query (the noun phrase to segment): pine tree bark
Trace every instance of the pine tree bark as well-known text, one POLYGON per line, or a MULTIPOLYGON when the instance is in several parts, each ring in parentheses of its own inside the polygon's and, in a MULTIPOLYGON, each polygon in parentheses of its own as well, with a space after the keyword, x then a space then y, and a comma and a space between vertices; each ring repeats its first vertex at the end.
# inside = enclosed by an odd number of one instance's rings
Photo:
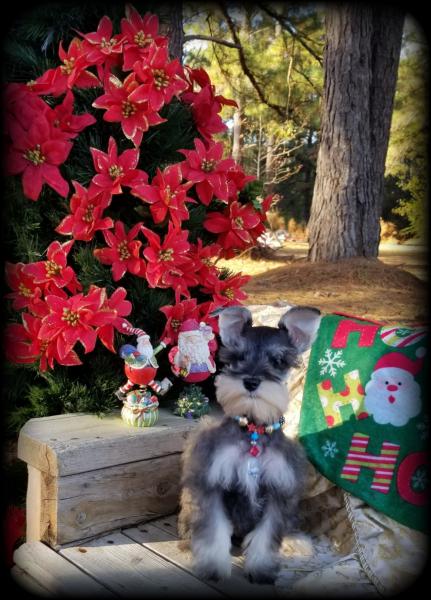
POLYGON ((378 253, 385 164, 401 44, 404 16, 395 9, 350 3, 338 5, 329 5, 326 14, 326 40, 324 64, 325 79, 322 106, 321 140, 318 155, 316 176, 309 225, 309 261, 333 261, 356 256, 377 257, 378 253))
POLYGON ((241 99, 237 98, 236 101, 238 105, 237 109, 234 111, 233 118, 232 146, 232 157, 239 165, 241 162, 241 140, 242 120, 243 116, 242 111, 242 106, 241 99))
POLYGON ((160 32, 169 37, 169 55, 173 58, 177 58, 182 64, 183 56, 184 35, 183 24, 183 5, 182 0, 180 0, 173 4, 168 4, 162 3, 159 7, 157 11, 160 21, 160 32))

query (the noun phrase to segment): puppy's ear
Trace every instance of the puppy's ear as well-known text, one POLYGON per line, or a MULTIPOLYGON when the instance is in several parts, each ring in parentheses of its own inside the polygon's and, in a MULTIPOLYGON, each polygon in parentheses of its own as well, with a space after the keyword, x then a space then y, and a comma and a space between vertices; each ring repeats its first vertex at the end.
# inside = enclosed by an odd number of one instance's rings
POLYGON ((252 325, 252 314, 248 309, 242 306, 232 306, 222 310, 219 315, 219 329, 221 340, 224 346, 229 347, 237 347, 244 327, 252 325))
POLYGON ((299 353, 303 352, 311 346, 315 339, 320 325, 321 317, 320 311, 316 308, 304 306, 294 306, 282 316, 278 324, 279 328, 287 330, 292 341, 299 353))

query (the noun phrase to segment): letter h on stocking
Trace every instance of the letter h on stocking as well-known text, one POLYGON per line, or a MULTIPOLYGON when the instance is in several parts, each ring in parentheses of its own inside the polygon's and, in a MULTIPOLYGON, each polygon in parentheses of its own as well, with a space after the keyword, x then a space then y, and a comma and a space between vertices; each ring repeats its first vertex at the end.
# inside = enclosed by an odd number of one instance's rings
POLYGON ((369 436, 361 433, 355 433, 352 438, 350 448, 344 465, 341 474, 341 478, 350 480, 353 484, 357 481, 362 468, 368 468, 374 470, 374 477, 370 488, 382 493, 388 493, 394 473, 396 463, 400 448, 399 445, 388 442, 383 442, 380 455, 371 455, 367 451, 369 436))

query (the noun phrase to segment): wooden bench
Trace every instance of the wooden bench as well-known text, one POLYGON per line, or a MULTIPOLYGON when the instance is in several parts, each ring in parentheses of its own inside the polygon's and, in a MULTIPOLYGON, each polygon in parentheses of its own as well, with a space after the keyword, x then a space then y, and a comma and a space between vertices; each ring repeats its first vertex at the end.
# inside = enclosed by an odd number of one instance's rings
POLYGON ((232 578, 220 583, 201 581, 193 571, 190 553, 183 550, 177 535, 175 512, 178 506, 180 486, 180 458, 186 438, 198 422, 175 416, 161 408, 159 421, 155 426, 141 429, 127 426, 118 413, 102 418, 93 415, 75 414, 32 419, 20 431, 17 456, 28 464, 27 521, 27 541, 15 551, 12 575, 19 588, 41 597, 135 597, 187 598, 226 597, 275 597, 275 586, 257 586, 248 582, 242 571, 243 559, 238 548, 233 559, 232 578))
POLYGON ((103 417, 85 414, 69 414, 29 420, 20 432, 18 444, 18 457, 28 464, 27 519, 27 542, 42 540, 54 548, 96 536, 120 528, 173 513, 179 504, 180 458, 187 435, 197 425, 194 421, 175 416, 165 409, 161 409, 158 423, 153 427, 138 428, 126 425, 118 413, 103 417))

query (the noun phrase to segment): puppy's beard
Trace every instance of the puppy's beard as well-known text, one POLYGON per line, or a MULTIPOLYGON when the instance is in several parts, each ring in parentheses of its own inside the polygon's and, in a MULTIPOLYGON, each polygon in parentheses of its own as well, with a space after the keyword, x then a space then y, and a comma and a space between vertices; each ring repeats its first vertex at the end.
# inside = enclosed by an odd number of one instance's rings
POLYGON ((215 380, 217 400, 227 415, 231 417, 245 415, 252 419, 256 423, 272 423, 278 420, 287 409, 288 399, 286 384, 269 381, 263 381, 256 390, 250 392, 245 389, 241 379, 237 379, 225 374, 219 374, 215 380))

